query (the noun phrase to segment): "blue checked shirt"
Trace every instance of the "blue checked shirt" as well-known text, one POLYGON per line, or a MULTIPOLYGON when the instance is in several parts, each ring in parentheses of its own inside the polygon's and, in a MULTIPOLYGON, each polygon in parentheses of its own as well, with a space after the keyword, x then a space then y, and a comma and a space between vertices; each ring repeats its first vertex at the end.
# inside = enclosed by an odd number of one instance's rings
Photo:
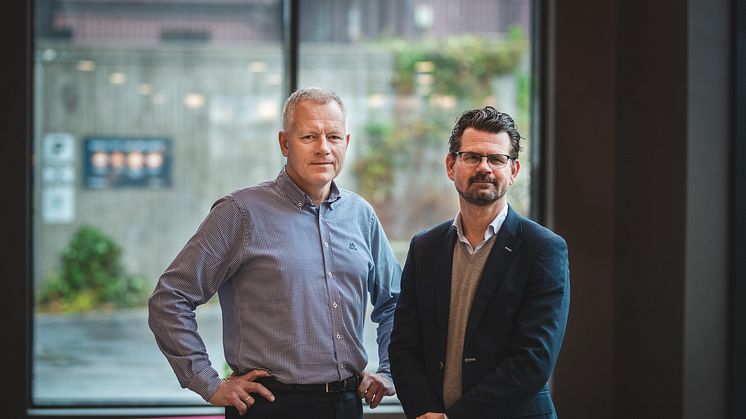
POLYGON ((217 201, 197 231, 160 278, 149 301, 149 323, 158 344, 173 368, 181 385, 209 400, 220 384, 218 373, 211 365, 203 341, 198 333, 194 310, 218 292, 222 312, 225 359, 235 372, 243 373, 256 368, 267 368, 280 382, 301 384, 334 382, 365 370, 367 356, 363 343, 363 330, 368 294, 373 305, 372 320, 377 323, 377 338, 380 361, 378 372, 389 375, 388 349, 395 305, 398 299, 401 269, 372 207, 359 196, 332 183, 329 198, 318 207, 296 186, 283 169, 275 180, 237 191, 217 201))

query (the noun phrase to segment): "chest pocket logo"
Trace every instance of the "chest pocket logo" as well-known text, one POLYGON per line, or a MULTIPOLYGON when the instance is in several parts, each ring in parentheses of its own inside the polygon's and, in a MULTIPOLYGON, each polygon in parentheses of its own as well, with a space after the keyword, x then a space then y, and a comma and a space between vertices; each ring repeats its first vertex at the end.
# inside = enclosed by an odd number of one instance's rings
POLYGON ((357 248, 353 242, 350 242, 349 245, 349 249, 356 250, 357 250, 357 248))

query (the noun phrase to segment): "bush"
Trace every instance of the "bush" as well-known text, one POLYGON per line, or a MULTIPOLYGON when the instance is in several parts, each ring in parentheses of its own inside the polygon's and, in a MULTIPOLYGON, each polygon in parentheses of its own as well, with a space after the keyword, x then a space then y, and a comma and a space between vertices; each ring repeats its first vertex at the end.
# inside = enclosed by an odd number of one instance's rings
POLYGON ((56 272, 50 275, 39 295, 39 306, 42 310, 51 311, 76 312, 102 308, 119 307, 129 307, 145 303, 145 280, 140 276, 127 273, 121 261, 122 250, 118 244, 95 226, 83 225, 73 236, 61 254, 62 267, 60 272, 56 272))
POLYGON ((425 62, 433 67, 424 72, 435 75, 431 80, 431 94, 457 97, 475 103, 480 103, 485 96, 492 94, 492 81, 496 76, 514 73, 518 68, 523 58, 528 51, 528 42, 519 28, 512 28, 504 39, 486 39, 478 36, 470 35, 449 38, 444 41, 431 39, 418 42, 397 41, 392 44, 394 55, 394 73, 392 83, 398 95, 411 95, 417 91, 418 77, 422 72, 417 67, 425 62))

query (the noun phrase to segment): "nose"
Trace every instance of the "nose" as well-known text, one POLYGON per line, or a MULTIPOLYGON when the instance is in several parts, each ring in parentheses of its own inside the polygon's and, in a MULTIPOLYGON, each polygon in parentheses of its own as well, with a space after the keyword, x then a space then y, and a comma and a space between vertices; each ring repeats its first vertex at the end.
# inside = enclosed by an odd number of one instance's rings
POLYGON ((326 135, 321 135, 317 143, 317 147, 316 152, 318 154, 325 155, 330 153, 329 141, 328 141, 326 135))
POLYGON ((488 161, 486 156, 482 156, 479 163, 477 165, 475 169, 476 171, 481 172, 492 172, 492 168, 488 161))

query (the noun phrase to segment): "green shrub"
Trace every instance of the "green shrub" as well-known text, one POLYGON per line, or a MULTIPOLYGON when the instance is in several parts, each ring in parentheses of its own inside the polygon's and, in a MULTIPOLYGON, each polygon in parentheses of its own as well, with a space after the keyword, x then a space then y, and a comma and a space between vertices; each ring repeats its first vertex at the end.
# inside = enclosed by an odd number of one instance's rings
POLYGON ((136 306, 143 303, 145 299, 145 282, 144 278, 126 272, 121 261, 122 249, 116 242, 96 227, 83 225, 73 236, 62 252, 61 257, 62 266, 60 271, 51 274, 39 294, 39 308, 48 311, 77 312, 103 308, 136 306))
MULTIPOLYGON (((518 82, 518 115, 513 115, 526 127, 530 127, 529 105, 531 92, 530 75, 521 70, 521 64, 529 51, 528 41, 520 28, 514 26, 501 38, 488 38, 472 35, 453 37, 443 40, 427 39, 420 41, 397 40, 387 44, 393 55, 393 74, 391 85, 398 97, 422 97, 418 105, 400 105, 408 101, 398 101, 400 108, 395 109, 393 120, 383 122, 373 117, 365 127, 363 141, 357 143, 365 149, 355 161, 352 170, 357 182, 357 191, 373 205, 381 216, 392 203, 393 190, 402 173, 417 173, 428 150, 437 150, 440 154, 447 149, 447 142, 455 117, 463 110, 483 106, 488 97, 500 93, 493 91, 496 77, 514 74, 518 82)), ((410 198, 418 192, 412 191, 410 198)))
POLYGON ((432 68, 427 72, 431 72, 436 76, 432 78, 431 94, 453 96, 479 104, 484 97, 493 93, 491 81, 496 76, 514 73, 528 50, 528 43, 520 28, 512 28, 504 39, 487 39, 472 35, 465 35, 441 40, 429 39, 417 42, 397 41, 392 44, 394 55, 394 71, 392 83, 398 95, 407 95, 414 94, 417 86, 418 64, 425 62, 432 63, 432 68))

